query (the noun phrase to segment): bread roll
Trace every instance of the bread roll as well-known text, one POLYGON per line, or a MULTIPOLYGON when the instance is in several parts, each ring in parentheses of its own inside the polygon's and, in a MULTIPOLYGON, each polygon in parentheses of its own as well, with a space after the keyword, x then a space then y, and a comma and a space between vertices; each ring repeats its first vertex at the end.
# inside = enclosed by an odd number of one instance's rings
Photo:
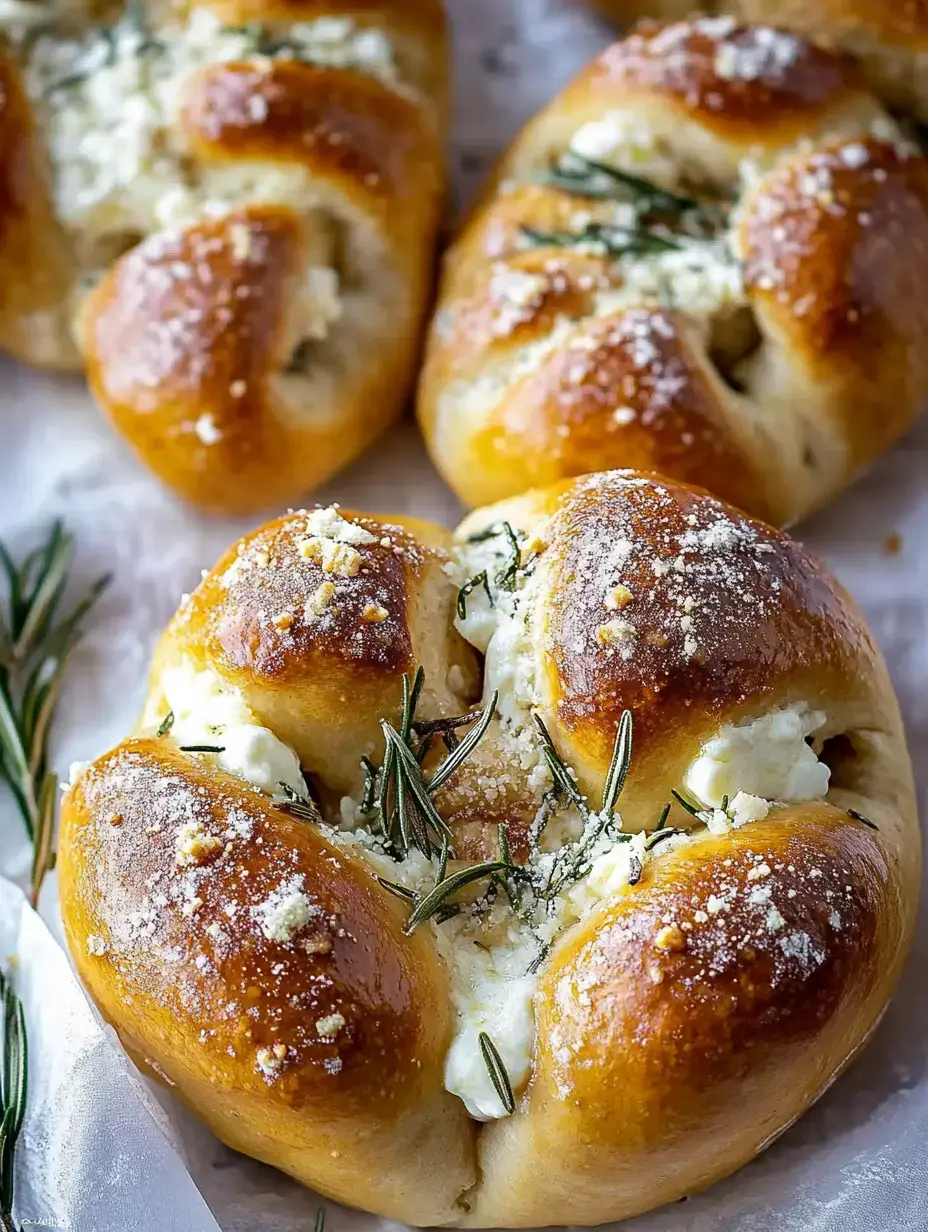
POLYGON ((517 136, 447 259, 420 388, 419 414, 431 454, 445 478, 467 504, 482 504, 573 475, 620 465, 648 469, 701 485, 774 524, 792 523, 832 498, 901 434, 928 398, 928 315, 920 289, 928 275, 928 165, 866 85, 855 63, 794 37, 721 19, 697 19, 668 26, 645 25, 601 54, 517 136))
POLYGON ((859 59, 874 88, 893 110, 913 114, 919 121, 928 121, 928 79, 924 70, 928 59, 928 12, 921 0, 896 4, 881 0, 768 0, 707 0, 697 5, 685 0, 594 0, 606 14, 625 24, 641 18, 672 20, 684 19, 697 9, 717 17, 731 16, 741 21, 762 22, 815 39, 819 44, 847 52, 859 59))
POLYGON ((747 1162, 813 1102, 866 1042, 887 1004, 911 941, 921 869, 912 776, 896 702, 879 652, 849 596, 800 545, 698 489, 626 470, 568 481, 474 513, 455 533, 329 509, 291 514, 242 539, 180 607, 157 652, 139 731, 80 772, 64 798, 59 863, 64 928, 80 977, 139 1065, 161 1077, 225 1141, 339 1200, 412 1224, 507 1227, 610 1222, 692 1193, 747 1162))
POLYGON ((29 363, 68 370, 85 369, 97 401, 140 458, 185 499, 215 512, 252 511, 293 501, 358 455, 401 411, 412 378, 431 279, 432 254, 443 194, 442 147, 446 108, 444 21, 439 0, 395 3, 353 0, 228 0, 209 5, 130 7, 122 16, 63 7, 50 28, 30 28, 21 5, 0 23, 0 173, 0 347, 29 363))

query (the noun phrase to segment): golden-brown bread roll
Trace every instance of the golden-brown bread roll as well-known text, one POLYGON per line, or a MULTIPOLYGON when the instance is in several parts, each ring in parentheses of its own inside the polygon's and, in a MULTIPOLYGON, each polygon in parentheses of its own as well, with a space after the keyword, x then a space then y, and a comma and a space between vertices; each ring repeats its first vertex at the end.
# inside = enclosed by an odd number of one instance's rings
POLYGON ((412 378, 431 278, 432 253, 443 193, 442 144, 446 109, 444 22, 440 0, 280 0, 218 0, 210 4, 108 6, 89 13, 80 5, 52 7, 18 4, 0 26, 0 347, 30 363, 69 370, 85 368, 97 400, 141 459, 185 499, 214 511, 250 511, 292 501, 358 455, 401 411, 412 378))
POLYGON ((698 4, 690 0, 593 0, 608 15, 625 24, 644 17, 672 21, 685 18, 697 11, 717 17, 732 17, 745 22, 762 22, 810 37, 823 45, 850 53, 859 59, 875 89, 894 110, 911 113, 922 121, 928 120, 928 76, 924 70, 928 59, 928 6, 924 0, 903 0, 902 4, 884 0, 706 0, 698 4))
POLYGON ((881 657, 851 599, 801 546, 697 489, 631 471, 569 481, 472 514, 455 534, 328 509, 294 513, 244 537, 179 608, 158 649, 140 730, 78 774, 64 799, 58 868, 65 933, 82 980, 139 1065, 165 1079, 223 1140, 337 1199, 410 1223, 486 1227, 600 1223, 635 1214, 703 1187, 748 1161, 815 1100, 868 1039, 885 1008, 911 941, 920 874, 920 845, 911 772, 896 702, 881 657))
POLYGON ((800 518, 833 496, 898 437, 928 398, 928 312, 920 289, 928 275, 928 164, 863 82, 855 63, 791 36, 718 18, 662 26, 646 25, 602 53, 517 137, 449 255, 420 386, 419 413, 431 454, 447 481, 467 504, 481 504, 569 476, 618 465, 650 469, 701 485, 777 525, 800 518))

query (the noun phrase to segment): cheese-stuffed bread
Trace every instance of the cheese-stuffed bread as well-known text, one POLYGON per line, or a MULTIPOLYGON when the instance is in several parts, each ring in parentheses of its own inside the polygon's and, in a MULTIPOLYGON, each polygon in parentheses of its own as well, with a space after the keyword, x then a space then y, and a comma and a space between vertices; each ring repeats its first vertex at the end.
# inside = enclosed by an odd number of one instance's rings
POLYGON ((98 403, 140 458, 185 499, 211 510, 233 512, 279 506, 297 498, 355 457, 398 415, 409 392, 430 285, 433 248, 443 192, 442 150, 446 87, 443 16, 439 0, 405 3, 370 0, 225 0, 197 5, 55 6, 40 1, 12 6, 0 26, 0 348, 31 364, 68 370, 85 369, 98 403))
POLYGON ((140 1066, 163 1077, 224 1141, 339 1200, 413 1225, 508 1226, 594 1224, 626 1217, 700 1189, 753 1157, 816 1099, 867 1040, 887 1004, 911 939, 920 874, 919 834, 905 737, 883 661, 851 599, 801 546, 697 489, 629 471, 566 482, 475 513, 451 536, 437 527, 318 508, 276 519, 234 545, 181 606, 158 646, 139 730, 78 774, 64 799, 59 864, 64 930, 83 982, 140 1066))
POLYGON ((928 277, 928 163, 870 89, 853 62, 793 36, 724 19, 696 19, 667 26, 644 25, 597 57, 515 140, 448 256, 420 388, 419 413, 431 455, 462 500, 480 505, 559 478, 615 466, 635 466, 695 482, 777 525, 799 519, 834 496, 899 436, 928 399, 928 304, 920 291, 928 277))

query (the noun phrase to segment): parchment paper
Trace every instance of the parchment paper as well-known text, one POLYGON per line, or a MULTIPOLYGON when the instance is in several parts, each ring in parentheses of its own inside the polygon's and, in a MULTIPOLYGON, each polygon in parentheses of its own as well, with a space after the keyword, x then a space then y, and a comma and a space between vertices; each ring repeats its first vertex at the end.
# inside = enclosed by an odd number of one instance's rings
MULTIPOLYGON (((19 1172, 20 1218, 35 1227, 68 1227, 80 1232, 211 1232, 215 1228, 170 1142, 177 1143, 201 1192, 225 1232, 294 1232, 312 1227, 319 1200, 280 1175, 226 1151, 164 1092, 156 1093, 167 1115, 160 1121, 150 1093, 98 1028, 50 937, 6 881, 0 883, 0 956, 18 954, 34 1049, 35 1092, 28 1115, 19 1172)), ((79 381, 36 375, 0 360, 0 536, 21 551, 60 513, 79 540, 75 586, 110 568, 116 577, 73 664, 55 733, 54 764, 65 775, 70 761, 92 758, 124 735, 140 706, 147 662, 154 639, 185 592, 247 523, 204 519, 177 504, 137 466, 88 399, 79 381)), ((928 1228, 928 987, 924 978, 928 928, 925 920, 900 990, 866 1053, 805 1118, 756 1162, 706 1194, 624 1226, 632 1232, 767 1232, 773 1230, 922 1232, 928 1228)), ((826 513, 798 529, 861 602, 888 657, 908 727, 924 813, 928 769, 928 423, 924 422, 826 513), (888 550, 890 535, 901 537, 901 551, 888 550)), ((457 118, 452 158, 460 202, 518 126, 609 37, 580 3, 529 0, 452 0, 457 66, 457 118)), ((411 423, 406 423, 317 497, 384 513, 409 512, 453 523, 460 510, 431 469, 411 423)), ((0 800, 0 871, 21 883, 29 863, 19 820, 6 798, 0 800)), ((329 1205, 328 1232, 391 1232, 390 1224, 329 1205)), ((54 878, 41 904, 52 932, 59 935, 54 878)))

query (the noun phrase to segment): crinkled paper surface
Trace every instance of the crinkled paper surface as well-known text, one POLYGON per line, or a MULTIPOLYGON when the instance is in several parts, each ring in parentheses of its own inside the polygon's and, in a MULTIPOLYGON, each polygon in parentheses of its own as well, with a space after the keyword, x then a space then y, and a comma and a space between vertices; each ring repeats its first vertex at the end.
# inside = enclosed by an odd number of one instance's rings
MULTIPOLYGON (((66 1227, 81 1232, 205 1232, 216 1229, 164 1133, 177 1143, 200 1190, 225 1232, 292 1232, 313 1227, 318 1199, 272 1170, 232 1155, 162 1092, 163 1124, 148 1091, 98 1028, 50 937, 7 883, 0 883, 0 955, 18 954, 33 1046, 33 1089, 19 1177, 20 1215, 27 1227, 66 1227)), ((0 536, 21 549, 58 513, 78 535, 78 580, 112 568, 116 578, 73 665, 56 732, 55 762, 64 773, 70 761, 89 758, 119 739, 131 725, 142 698, 146 665, 154 639, 176 605, 245 524, 203 519, 174 503, 138 468, 91 405, 79 382, 32 374, 0 361, 0 536)), ((756 1162, 704 1195, 625 1225, 637 1232, 757 1232, 800 1228, 813 1232, 921 1232, 928 1227, 928 989, 923 975, 928 947, 925 921, 899 993, 865 1054, 805 1118, 756 1162)), ((831 510, 800 529, 861 602, 886 652, 905 713, 924 811, 928 769, 928 425, 925 421, 831 510), (887 537, 900 535, 901 551, 887 551, 887 537)), ((510 135, 607 37, 604 28, 572 0, 452 0, 456 40, 458 109, 453 153, 459 199, 463 199, 510 135)), ((318 497, 387 513, 407 512, 453 522, 460 511, 429 465, 408 422, 318 497)), ((1 871, 21 880, 29 863, 18 820, 6 800, 0 801, 1 871)), ((388 1232, 387 1222, 332 1207, 328 1232, 388 1232)), ((42 905, 56 932, 53 880, 42 905)))

